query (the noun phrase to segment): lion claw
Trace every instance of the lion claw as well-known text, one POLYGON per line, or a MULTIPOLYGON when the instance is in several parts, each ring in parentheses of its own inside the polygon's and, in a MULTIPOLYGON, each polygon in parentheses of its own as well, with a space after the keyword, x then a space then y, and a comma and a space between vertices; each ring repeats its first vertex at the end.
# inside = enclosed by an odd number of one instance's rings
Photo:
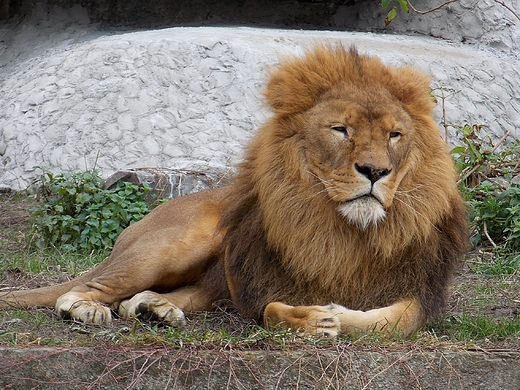
POLYGON ((151 321, 158 321, 167 323, 173 326, 184 326, 186 323, 185 317, 183 311, 178 308, 165 298, 159 294, 149 291, 145 291, 135 295, 135 296, 128 300, 121 302, 118 312, 121 317, 126 318, 132 318, 137 317, 151 321))
MULTIPOLYGON (((341 323, 337 317, 326 317, 324 318, 314 318, 309 320, 306 325, 305 333, 327 338, 333 338, 337 337, 341 330, 341 323)), ((328 312, 327 315, 331 315, 328 312)), ((320 317, 317 314, 316 317, 320 317)))
POLYGON ((341 332, 341 322, 337 314, 346 309, 341 306, 333 304, 314 307, 310 313, 305 328, 305 333, 327 338, 336 338, 341 332))
POLYGON ((59 297, 56 303, 56 309, 60 317, 68 319, 73 319, 81 321, 87 324, 100 325, 110 325, 112 320, 111 310, 103 304, 99 302, 87 300, 77 296, 73 293, 69 292, 59 297))

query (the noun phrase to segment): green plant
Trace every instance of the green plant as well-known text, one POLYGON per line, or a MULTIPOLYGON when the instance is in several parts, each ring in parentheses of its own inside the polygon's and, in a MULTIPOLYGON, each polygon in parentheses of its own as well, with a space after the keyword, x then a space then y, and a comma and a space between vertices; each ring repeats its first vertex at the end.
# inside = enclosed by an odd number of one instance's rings
POLYGON ((490 259, 482 259, 478 257, 470 265, 470 269, 471 269, 478 274, 491 276, 492 275, 509 275, 517 273, 520 268, 520 253, 512 253, 502 249, 503 248, 496 248, 491 254, 490 259))
POLYGON ((451 150, 460 174, 460 182, 461 188, 470 206, 470 219, 474 227, 473 244, 478 245, 488 242, 495 248, 502 245, 509 250, 520 250, 520 176, 518 172, 520 165, 519 140, 503 145, 508 133, 495 144, 490 137, 480 135, 482 126, 472 126, 466 125, 458 128, 462 137, 462 145, 451 150))
POLYGON ((150 207, 145 200, 145 195, 150 189, 148 185, 137 186, 127 182, 120 181, 114 189, 103 189, 104 182, 97 170, 93 169, 85 172, 62 173, 57 175, 45 171, 38 182, 40 203, 32 209, 33 221, 33 234, 34 242, 40 247, 56 246, 66 250, 75 251, 79 250, 88 251, 97 251, 111 248, 115 240, 124 228, 140 219, 150 211, 150 207))
POLYGON ((394 4, 393 6, 387 14, 385 18, 385 25, 387 26, 394 20, 397 15, 397 5, 395 5, 397 2, 401 9, 408 13, 410 11, 409 4, 407 0, 382 0, 381 3, 381 7, 382 9, 386 9, 392 4, 394 4))
POLYGON ((520 317, 516 316, 510 319, 504 318, 495 318, 485 315, 471 315, 463 313, 459 315, 447 317, 439 320, 431 326, 430 331, 437 335, 442 334, 449 336, 449 339, 453 341, 463 341, 468 342, 480 339, 488 339, 492 341, 497 341, 507 337, 520 334, 520 317))

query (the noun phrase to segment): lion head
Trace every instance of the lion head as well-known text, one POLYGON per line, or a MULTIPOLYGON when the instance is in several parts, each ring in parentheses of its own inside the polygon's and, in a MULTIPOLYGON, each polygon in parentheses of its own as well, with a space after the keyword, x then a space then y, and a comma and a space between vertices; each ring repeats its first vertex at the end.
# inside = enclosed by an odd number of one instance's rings
POLYGON ((307 112, 306 126, 302 130, 301 137, 307 145, 304 155, 309 172, 321 182, 331 202, 336 203, 338 212, 350 222, 363 229, 372 224, 376 225, 385 219, 386 212, 391 206, 397 189, 406 170, 405 166, 410 148, 410 129, 414 126, 410 116, 395 99, 385 90, 370 91, 368 95, 359 93, 359 88, 349 84, 336 87, 320 97, 320 101, 307 112))
POLYGON ((262 310, 261 304, 276 300, 298 305, 337 302, 350 308, 364 310, 389 304, 401 298, 419 296, 427 316, 438 312, 444 303, 447 283, 456 263, 467 242, 466 209, 456 187, 454 166, 447 146, 432 115, 434 105, 428 76, 410 67, 394 68, 385 66, 378 59, 339 47, 318 46, 301 57, 286 59, 272 72, 264 95, 274 114, 260 130, 249 146, 235 184, 237 191, 221 224, 228 229, 225 239, 227 273, 232 276, 232 298, 246 313, 254 316, 262 310), (247 298, 255 285, 267 300, 259 304, 247 298))

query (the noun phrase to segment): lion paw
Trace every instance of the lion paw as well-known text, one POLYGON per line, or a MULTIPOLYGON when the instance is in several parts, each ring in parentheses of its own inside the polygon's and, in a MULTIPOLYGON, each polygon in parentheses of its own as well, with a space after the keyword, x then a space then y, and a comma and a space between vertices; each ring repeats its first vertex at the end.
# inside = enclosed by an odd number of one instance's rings
POLYGON ((334 309, 336 305, 328 305, 326 306, 315 306, 308 314, 308 318, 305 325, 304 333, 307 334, 316 335, 321 337, 334 338, 338 336, 341 332, 341 323, 334 309))
POLYGON ((146 320, 165 322, 173 326, 184 326, 186 323, 183 311, 178 308, 165 298, 159 294, 149 291, 145 291, 135 295, 135 296, 128 300, 121 302, 118 312, 121 317, 126 318, 132 318, 138 316, 146 320))
POLYGON ((58 315, 63 318, 68 318, 82 321, 87 324, 100 325, 110 325, 112 318, 110 309, 102 303, 85 299, 78 295, 72 292, 69 292, 59 297, 55 305, 58 315))
POLYGON ((338 314, 347 309, 338 305, 332 304, 325 306, 292 306, 279 302, 273 302, 268 304, 264 312, 264 316, 267 326, 274 325, 279 325, 283 327, 299 331, 305 334, 334 338, 341 333, 341 322, 338 314))

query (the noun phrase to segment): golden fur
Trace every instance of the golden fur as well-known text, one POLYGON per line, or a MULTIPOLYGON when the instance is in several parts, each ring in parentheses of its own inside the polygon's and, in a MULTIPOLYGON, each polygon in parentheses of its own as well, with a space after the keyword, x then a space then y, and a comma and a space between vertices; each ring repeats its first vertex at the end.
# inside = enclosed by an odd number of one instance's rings
POLYGON ((429 77, 409 67, 397 68, 386 67, 379 60, 337 47, 318 46, 301 58, 287 58, 271 73, 265 95, 273 114, 249 145, 237 176, 228 187, 197 194, 168 202, 121 234, 110 257, 88 274, 68 284, 27 292, 14 292, 1 297, 0 307, 56 304, 59 313, 89 322, 106 323, 110 321, 109 305, 125 316, 140 314, 172 323, 183 323, 183 311, 208 310, 216 300, 229 297, 242 315, 270 324, 302 329, 309 333, 334 334, 377 330, 394 331, 407 336, 441 311, 445 303, 448 282, 467 241, 467 225, 464 205, 456 189, 454 170, 450 155, 432 115, 434 103, 430 95, 429 77))

